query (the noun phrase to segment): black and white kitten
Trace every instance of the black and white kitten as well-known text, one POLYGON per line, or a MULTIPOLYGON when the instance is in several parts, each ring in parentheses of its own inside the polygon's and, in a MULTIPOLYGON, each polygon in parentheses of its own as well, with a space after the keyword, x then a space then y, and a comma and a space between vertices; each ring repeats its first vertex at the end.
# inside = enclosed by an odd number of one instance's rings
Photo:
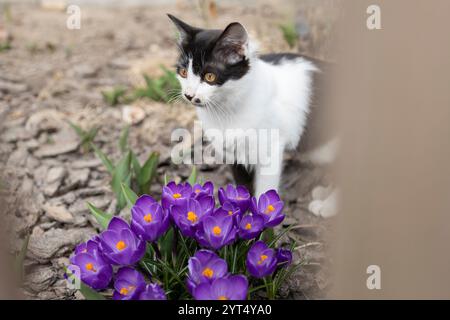
MULTIPOLYGON (((231 131, 236 139, 236 132, 242 132, 242 142, 225 147, 225 151, 238 156, 237 163, 243 163, 246 167, 234 166, 235 179, 243 183, 242 176, 247 174, 246 180, 253 178, 254 193, 258 196, 269 189, 278 189, 283 166, 283 154, 285 150, 298 148, 302 152, 309 152, 311 161, 323 164, 332 161, 337 146, 334 140, 321 139, 320 120, 318 92, 314 89, 322 70, 319 62, 294 54, 280 54, 258 55, 244 27, 236 22, 230 24, 223 30, 200 29, 189 25, 169 14, 180 34, 179 44, 180 54, 177 66, 177 76, 181 85, 183 98, 197 107, 197 113, 208 139, 207 131, 218 130, 226 137, 231 131), (270 170, 265 170, 261 162, 247 164, 248 156, 238 157, 242 153, 235 150, 240 145, 249 147, 250 153, 255 146, 247 146, 244 136, 248 130, 273 129, 278 131, 277 142, 265 150, 270 150, 271 156, 270 170)), ((315 214, 325 216, 333 215, 336 210, 336 195, 333 191, 326 199, 317 199, 311 202, 309 208, 315 214)), ((217 151, 224 148, 222 143, 217 151)))

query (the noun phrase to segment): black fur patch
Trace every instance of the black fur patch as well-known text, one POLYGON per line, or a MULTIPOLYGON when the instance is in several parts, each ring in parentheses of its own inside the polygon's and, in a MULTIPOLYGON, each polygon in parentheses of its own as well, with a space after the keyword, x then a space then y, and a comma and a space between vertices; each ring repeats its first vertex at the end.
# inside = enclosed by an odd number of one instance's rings
POLYGON ((250 66, 247 58, 243 56, 241 60, 231 63, 227 60, 228 55, 235 54, 237 51, 236 45, 232 43, 220 42, 224 30, 202 29, 188 26, 187 24, 180 25, 180 21, 169 16, 180 30, 180 26, 185 33, 180 44, 180 54, 177 66, 177 72, 181 68, 188 68, 189 60, 191 57, 193 60, 193 72, 203 80, 206 73, 215 73, 216 79, 212 85, 223 85, 226 81, 239 79, 245 75, 248 71, 250 66), (220 51, 217 45, 220 44, 220 51))

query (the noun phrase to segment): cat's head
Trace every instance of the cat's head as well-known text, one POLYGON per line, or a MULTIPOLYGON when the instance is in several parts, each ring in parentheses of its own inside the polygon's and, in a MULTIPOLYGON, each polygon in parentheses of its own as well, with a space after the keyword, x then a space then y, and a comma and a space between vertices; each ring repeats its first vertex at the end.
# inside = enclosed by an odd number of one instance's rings
POLYGON ((248 34, 243 26, 239 23, 235 22, 230 24, 223 30, 203 29, 191 26, 169 14, 168 15, 177 28, 180 34, 179 43, 180 54, 177 66, 177 76, 181 85, 181 94, 184 99, 197 106, 204 106, 208 103, 214 105, 221 96, 234 81, 240 79, 246 75, 250 68, 250 58, 248 34))

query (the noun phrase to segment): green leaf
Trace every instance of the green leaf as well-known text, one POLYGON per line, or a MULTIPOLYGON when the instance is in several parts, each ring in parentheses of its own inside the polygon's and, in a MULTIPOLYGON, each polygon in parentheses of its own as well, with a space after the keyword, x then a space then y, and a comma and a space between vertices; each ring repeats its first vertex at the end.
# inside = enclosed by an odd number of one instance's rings
POLYGON ((109 223, 113 216, 99 209, 89 202, 87 202, 87 205, 89 209, 93 215, 96 219, 100 226, 104 229, 106 229, 107 228, 109 223))
POLYGON ((24 273, 24 269, 23 266, 27 251, 30 237, 29 233, 24 240, 20 251, 16 257, 15 260, 15 269, 18 275, 20 282, 22 282, 24 273))
POLYGON ((99 159, 101 160, 103 164, 111 175, 113 174, 115 168, 112 162, 95 144, 91 142, 90 145, 99 159))
POLYGON ((68 120, 68 124, 72 127, 76 134, 81 138, 82 138, 86 135, 86 131, 85 131, 79 126, 68 120))
POLYGON ((164 185, 167 185, 169 181, 170 178, 169 177, 165 172, 164 177, 164 185))
POLYGON ((173 228, 171 228, 160 238, 159 242, 160 250, 163 257, 167 262, 171 256, 171 255, 173 248, 174 242, 174 238, 176 235, 173 228))
POLYGON ((121 186, 123 194, 126 200, 128 205, 130 208, 133 207, 136 202, 137 198, 138 200, 138 195, 127 185, 123 183, 122 182, 121 186))
POLYGON ((119 147, 122 153, 125 153, 128 149, 128 145, 127 147, 128 141, 129 131, 130 127, 128 124, 122 131, 119 141, 119 147))
POLYGON ((145 194, 149 193, 150 185, 153 179, 156 174, 159 158, 159 153, 157 152, 153 152, 149 157, 142 167, 140 174, 138 177, 138 183, 140 190, 141 194, 145 194))
MULTIPOLYGON (((106 300, 106 298, 102 295, 90 287, 85 284, 80 280, 80 288, 79 290, 85 298, 87 300, 106 300)), ((64 267, 67 277, 71 279, 75 277, 76 276, 72 273, 70 271, 67 267, 64 267)))
POLYGON ((190 175, 188 179, 189 184, 194 185, 197 181, 197 176, 198 174, 196 166, 194 165, 192 168, 191 174, 190 175))
POLYGON ((136 178, 140 176, 141 170, 141 166, 137 157, 135 153, 131 151, 131 164, 133 169, 134 175, 136 178))
POLYGON ((113 190, 116 195, 118 202, 119 209, 122 209, 126 204, 126 200, 122 192, 121 184, 125 182, 129 185, 130 173, 131 153, 129 150, 122 158, 118 163, 113 172, 111 185, 113 190))

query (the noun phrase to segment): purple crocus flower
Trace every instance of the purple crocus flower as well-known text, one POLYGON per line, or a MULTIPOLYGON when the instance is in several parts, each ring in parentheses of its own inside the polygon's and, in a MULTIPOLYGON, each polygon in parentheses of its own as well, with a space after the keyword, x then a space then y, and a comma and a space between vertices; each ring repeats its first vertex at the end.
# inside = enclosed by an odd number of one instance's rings
POLYGON ((292 262, 292 251, 288 249, 279 248, 276 250, 276 254, 278 267, 285 267, 289 266, 292 262))
POLYGON ((239 234, 240 238, 250 240, 248 239, 253 239, 258 237, 263 230, 264 228, 264 219, 260 215, 256 215, 246 214, 241 220, 239 224, 239 234))
POLYGON ((237 186, 236 189, 233 185, 229 184, 225 188, 220 188, 218 192, 219 201, 222 206, 227 200, 240 208, 241 214, 245 213, 249 207, 250 203, 250 194, 247 188, 243 186, 237 186))
POLYGON ((257 278, 263 278, 272 274, 275 270, 277 266, 277 260, 275 250, 270 248, 262 241, 256 241, 253 245, 249 250, 247 255, 246 264, 247 269, 249 273, 253 276, 257 278))
POLYGON ((233 217, 227 214, 221 213, 216 213, 218 214, 211 215, 204 218, 203 223, 197 231, 196 236, 197 240, 201 246, 218 250, 224 246, 230 244, 235 241, 237 234, 237 229, 235 226, 233 217))
POLYGON ((273 227, 281 223, 286 216, 282 213, 283 203, 280 199, 278 193, 274 190, 270 190, 260 196, 258 202, 254 196, 251 200, 251 204, 250 208, 253 214, 260 214, 264 219, 265 223, 265 227, 273 227))
POLYGON ((167 184, 167 185, 163 187, 161 202, 164 209, 169 209, 173 205, 178 205, 185 204, 187 200, 191 197, 192 193, 192 186, 188 183, 183 183, 177 184, 172 181, 167 184))
POLYGON ((197 199, 187 199, 187 202, 185 204, 177 205, 172 206, 170 210, 172 218, 175 223, 180 230, 183 235, 187 237, 193 237, 206 216, 210 215, 210 214, 214 207, 214 198, 210 196, 205 195, 196 200, 197 199))
POLYGON ((68 268, 73 274, 78 268, 80 272, 80 279, 87 285, 96 290, 101 290, 107 287, 111 280, 113 271, 111 265, 103 255, 100 250, 97 242, 93 240, 90 240, 85 243, 78 245, 73 256, 70 259, 71 264, 68 268))
POLYGON ((205 194, 211 196, 215 195, 214 194, 214 186, 212 182, 208 181, 204 183, 203 186, 199 184, 195 184, 192 188, 193 194, 191 194, 195 197, 200 196, 198 195, 205 194))
POLYGON ((164 291, 159 285, 154 283, 149 283, 145 288, 140 294, 139 296, 139 300, 168 300, 164 291))
POLYGON ((202 249, 196 252, 194 256, 189 259, 188 266, 189 274, 188 272, 187 285, 188 289, 191 294, 193 293, 193 289, 199 284, 205 282, 212 282, 214 279, 221 278, 227 275, 228 269, 226 261, 222 259, 215 253, 211 251, 202 249))
POLYGON ((146 243, 134 234, 127 223, 122 219, 117 217, 113 217, 108 225, 108 229, 102 232, 99 237, 100 241, 100 247, 103 253, 113 264, 120 265, 132 265, 139 261, 145 253, 146 243))
POLYGON ((145 280, 141 273, 130 267, 122 267, 117 273, 115 282, 114 283, 114 287, 113 300, 136 300, 144 290, 146 286, 145 280))
POLYGON ((202 283, 195 287, 193 295, 196 300, 246 300, 247 296, 248 288, 248 281, 246 277, 242 275, 235 275, 224 278, 220 278, 216 279, 210 283, 206 282, 202 283))
POLYGON ((241 219, 241 213, 240 208, 229 201, 225 201, 222 206, 218 208, 215 210, 215 214, 223 213, 228 215, 233 216, 235 223, 238 224, 241 219))
POLYGON ((169 214, 151 197, 147 195, 142 195, 136 202, 132 209, 131 229, 144 240, 151 242, 156 240, 168 230, 169 226, 169 214))

